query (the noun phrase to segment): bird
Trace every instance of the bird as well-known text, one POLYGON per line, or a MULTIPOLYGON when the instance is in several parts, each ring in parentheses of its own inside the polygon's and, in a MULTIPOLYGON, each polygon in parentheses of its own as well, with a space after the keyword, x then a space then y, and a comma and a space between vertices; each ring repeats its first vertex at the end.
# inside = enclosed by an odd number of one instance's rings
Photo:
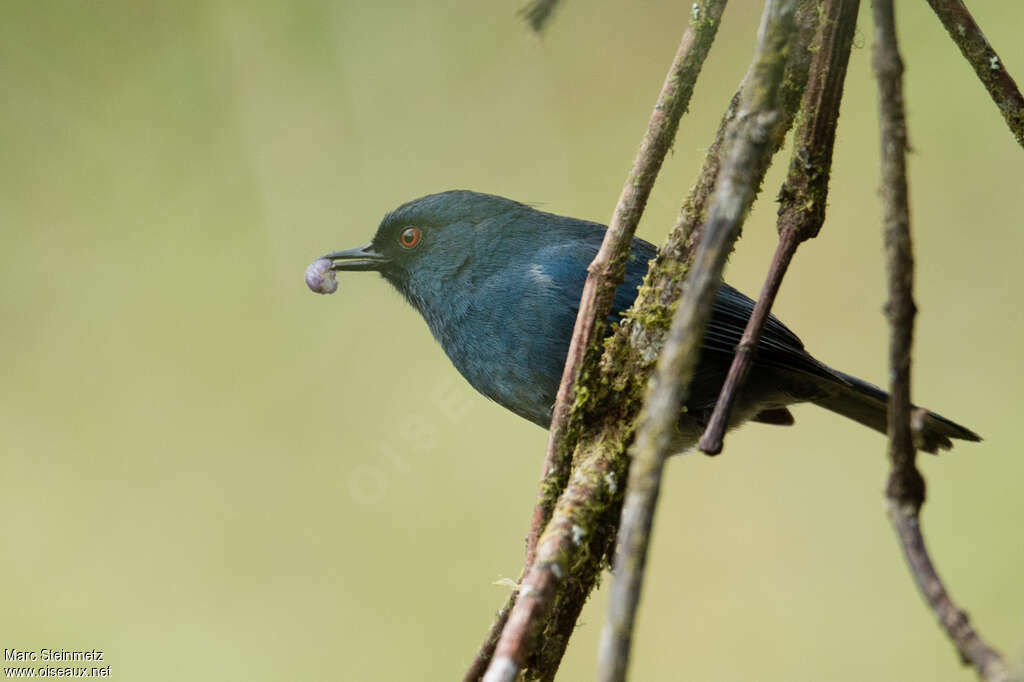
MULTIPOLYGON (((418 311, 456 369, 480 393, 518 415, 548 429, 590 261, 599 249, 607 227, 598 223, 550 213, 504 197, 465 190, 450 190, 412 200, 386 214, 369 244, 329 253, 314 261, 306 271, 306 284, 317 293, 334 293, 337 272, 376 271, 418 311)), ((886 433, 888 393, 874 385, 830 367, 811 356, 798 336, 774 316, 769 316, 755 351, 755 358, 730 420, 730 429, 748 421, 791 426, 795 421, 789 406, 810 402, 879 432, 886 433)), ((719 286, 697 364, 672 445, 673 452, 685 452, 696 443, 709 418, 755 302, 723 281, 719 286)), ((657 248, 641 238, 633 237, 623 282, 617 289, 608 322, 620 323, 634 300, 657 248)), ((933 412, 921 411, 916 440, 919 449, 932 453, 951 448, 953 440, 980 441, 978 434, 933 412)))

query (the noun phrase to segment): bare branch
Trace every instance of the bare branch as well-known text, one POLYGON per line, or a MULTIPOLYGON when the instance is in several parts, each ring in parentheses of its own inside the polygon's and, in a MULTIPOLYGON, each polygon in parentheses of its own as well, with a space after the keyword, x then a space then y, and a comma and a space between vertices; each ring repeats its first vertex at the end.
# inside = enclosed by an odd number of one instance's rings
POLYGON ((962 0, 927 0, 949 34, 988 91, 1018 143, 1024 148, 1024 99, 1015 81, 1008 72, 1004 63, 992 47, 962 0))
POLYGON ((990 682, 1007 680, 1008 674, 1003 657, 983 641, 970 625, 966 615, 950 598, 929 557, 920 529, 919 516, 925 497, 925 482, 917 468, 912 418, 919 423, 924 415, 919 411, 913 416, 910 395, 911 351, 915 310, 913 295, 913 261, 906 173, 907 138, 902 89, 903 64, 898 49, 892 0, 872 0, 875 31, 874 66, 878 86, 884 216, 884 231, 888 278, 889 299, 886 309, 891 329, 890 352, 890 396, 888 414, 890 473, 886 490, 889 513, 915 581, 964 661, 975 667, 981 678, 990 682))
POLYGON ((818 235, 824 220, 835 135, 846 72, 855 31, 859 0, 825 0, 823 8, 823 17, 814 46, 810 74, 802 105, 804 116, 795 136, 794 149, 788 176, 781 191, 778 227, 780 240, 762 291, 746 327, 708 425, 698 447, 704 452, 713 455, 720 452, 732 409, 749 371, 760 336, 788 266, 799 244, 818 235))
POLYGON ((957 650, 963 662, 974 667, 980 678, 986 682, 1008 682, 1011 678, 1007 666, 1001 654, 989 646, 973 628, 966 613, 958 607, 947 591, 932 562, 923 537, 920 525, 919 510, 911 504, 904 504, 890 498, 887 505, 890 520, 896 531, 908 564, 919 589, 957 650))
POLYGON ((889 299, 886 308, 892 330, 890 345, 889 453, 893 468, 888 491, 890 498, 901 500, 919 507, 924 501, 924 483, 915 465, 915 452, 910 425, 910 360, 914 317, 916 310, 912 295, 913 267, 906 169, 907 136, 904 111, 902 83, 903 63, 898 51, 891 0, 873 0, 875 28, 874 67, 878 83, 882 170, 881 175, 881 192, 884 210, 883 225, 889 283, 889 299))
POLYGON ((758 168, 766 167, 774 150, 771 143, 784 119, 779 110, 779 92, 795 26, 796 0, 766 0, 752 71, 740 99, 741 108, 726 136, 726 161, 719 176, 703 235, 689 275, 681 305, 676 312, 641 413, 619 533, 608 620, 602 635, 599 656, 599 678, 607 682, 625 680, 636 610, 640 594, 648 544, 664 461, 670 450, 672 439, 693 373, 724 265, 751 205, 759 182, 758 168))

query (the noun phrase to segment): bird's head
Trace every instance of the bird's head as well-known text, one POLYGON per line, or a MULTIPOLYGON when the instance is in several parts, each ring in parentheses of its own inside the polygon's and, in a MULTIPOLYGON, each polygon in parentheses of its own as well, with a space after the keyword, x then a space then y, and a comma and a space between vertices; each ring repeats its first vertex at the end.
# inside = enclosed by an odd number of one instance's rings
POLYGON ((439 294, 443 282, 457 274, 472 278, 476 274, 483 274, 514 259, 514 253, 530 246, 533 232, 531 216, 545 216, 528 206, 502 197, 461 190, 456 190, 426 196, 404 204, 385 216, 371 242, 363 246, 329 253, 317 261, 332 272, 353 271, 377 271, 393 284, 417 306, 424 295, 439 294))

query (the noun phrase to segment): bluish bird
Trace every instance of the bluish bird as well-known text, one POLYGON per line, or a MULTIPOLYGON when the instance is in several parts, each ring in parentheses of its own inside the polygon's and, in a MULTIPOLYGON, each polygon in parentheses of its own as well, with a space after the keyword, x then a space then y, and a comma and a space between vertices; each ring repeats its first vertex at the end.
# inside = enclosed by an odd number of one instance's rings
MULTIPOLYGON (((404 204, 385 216, 370 244, 325 255, 307 269, 307 282, 314 291, 334 292, 334 271, 377 271, 420 313, 457 370, 481 393, 524 418, 547 429, 571 337, 588 266, 600 247, 606 228, 597 223, 551 214, 503 197, 459 190, 429 195, 404 204)), ((828 367, 811 356, 797 336, 772 315, 763 331, 748 378, 735 407, 730 427, 748 421, 787 425, 794 422, 787 406, 808 401, 885 434, 888 394, 872 384, 828 367)), ((696 443, 713 407, 755 302, 723 282, 718 292, 673 448, 681 452, 696 443)), ((618 321, 632 303, 656 249, 646 241, 634 237, 623 284, 617 289, 610 321, 618 321)), ((919 448, 932 453, 952 446, 951 439, 981 440, 973 431, 928 411, 919 430, 919 448)))

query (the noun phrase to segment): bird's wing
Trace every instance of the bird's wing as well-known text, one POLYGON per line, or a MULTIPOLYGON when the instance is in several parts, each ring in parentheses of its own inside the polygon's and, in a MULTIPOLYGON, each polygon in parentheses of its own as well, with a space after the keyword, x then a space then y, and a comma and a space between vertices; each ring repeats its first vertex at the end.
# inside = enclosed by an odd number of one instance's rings
MULTIPOLYGON (((711 317, 702 344, 705 369, 721 364, 713 360, 731 360, 755 305, 754 301, 723 281, 715 298, 711 317)), ((799 370, 819 376, 834 378, 833 374, 806 351, 800 338, 772 314, 766 322, 757 349, 757 362, 763 366, 772 366, 793 370, 799 370)), ((631 257, 627 265, 626 281, 617 293, 613 312, 618 318, 630 306, 647 270, 649 261, 655 257, 657 248, 642 239, 634 239, 631 257)))
MULTIPOLYGON (((754 308, 754 301, 726 283, 722 283, 716 296, 711 316, 702 345, 703 353, 699 370, 717 374, 726 370, 754 308)), ((807 353, 799 337, 774 316, 769 316, 761 335, 757 350, 757 362, 761 365, 801 371, 834 379, 833 373, 807 353)), ((609 322, 619 322, 632 304, 649 266, 649 262, 657 255, 656 246, 635 237, 627 265, 625 279, 616 293, 609 322)), ((571 245, 558 246, 559 256, 550 259, 549 264, 563 270, 559 275, 575 280, 575 285, 581 289, 586 275, 586 267, 597 253, 603 233, 595 230, 587 233, 585 239, 579 239, 571 245)), ((572 316, 576 314, 578 306, 578 294, 573 299, 572 316)))
MULTIPOLYGON (((703 343, 705 351, 733 355, 754 308, 755 302, 726 283, 722 283, 717 294, 703 343)), ((757 348, 757 361, 760 365, 807 372, 815 375, 832 377, 832 373, 808 353, 799 337, 774 316, 770 315, 764 326, 757 348)))

